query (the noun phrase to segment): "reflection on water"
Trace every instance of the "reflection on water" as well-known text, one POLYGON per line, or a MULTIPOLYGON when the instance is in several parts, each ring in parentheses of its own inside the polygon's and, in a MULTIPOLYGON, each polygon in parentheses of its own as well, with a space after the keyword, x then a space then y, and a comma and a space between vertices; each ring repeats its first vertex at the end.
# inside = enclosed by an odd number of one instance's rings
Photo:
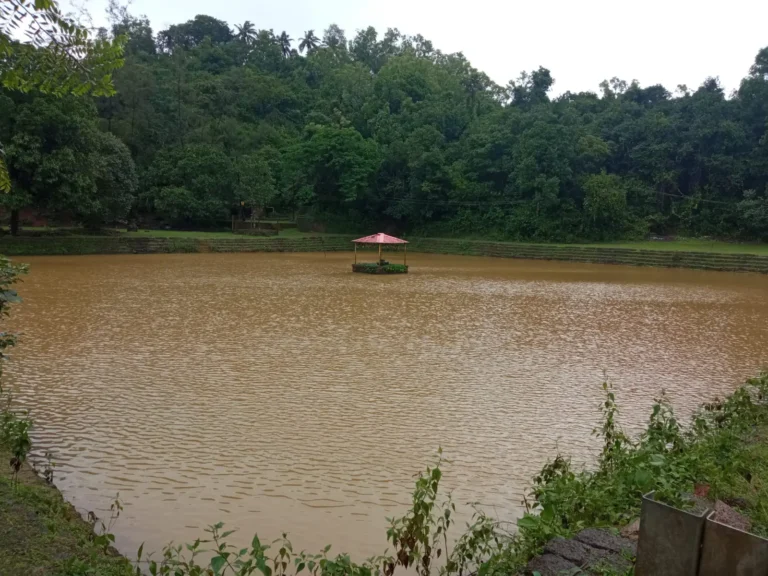
POLYGON ((646 417, 653 397, 665 388, 679 410, 688 413, 701 401, 729 391, 768 359, 768 278, 754 275, 413 254, 410 275, 386 277, 351 274, 348 254, 177 255, 28 258, 33 271, 20 288, 26 302, 15 311, 14 322, 26 335, 8 370, 22 404, 32 407, 38 451, 51 450, 57 463, 57 484, 79 509, 104 509, 117 491, 127 506, 116 527, 119 548, 132 554, 144 539, 148 549, 198 536, 204 526, 222 520, 249 541, 254 530, 269 540, 288 529, 297 547, 315 549, 327 543, 360 557, 385 549, 385 517, 404 512, 415 473, 432 460, 439 445, 452 462, 443 476, 457 503, 478 501, 504 520, 516 518, 528 480, 557 449, 587 463, 598 451, 590 433, 596 422, 603 370, 616 383, 624 424, 635 429, 646 417))

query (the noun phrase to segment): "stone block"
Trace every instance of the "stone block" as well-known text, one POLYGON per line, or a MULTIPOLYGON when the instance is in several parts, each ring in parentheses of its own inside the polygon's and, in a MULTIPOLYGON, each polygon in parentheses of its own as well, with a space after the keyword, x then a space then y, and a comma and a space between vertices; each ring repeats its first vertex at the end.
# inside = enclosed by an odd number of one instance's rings
POLYGON ((624 553, 635 557, 637 552, 637 547, 636 543, 622 538, 607 531, 594 528, 588 528, 575 535, 577 540, 589 546, 606 550, 619 554, 624 553))
POLYGON ((581 573, 578 569, 577 565, 571 562, 553 554, 545 554, 535 558, 529 562, 523 574, 530 575, 537 571, 541 576, 560 576, 564 572, 571 574, 577 574, 581 573))

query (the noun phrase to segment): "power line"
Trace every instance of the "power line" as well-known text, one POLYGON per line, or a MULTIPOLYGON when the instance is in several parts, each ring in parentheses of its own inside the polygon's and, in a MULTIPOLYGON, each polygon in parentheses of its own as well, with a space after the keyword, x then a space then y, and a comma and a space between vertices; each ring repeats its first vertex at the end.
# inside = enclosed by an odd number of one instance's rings
POLYGON ((658 192, 656 193, 665 196, 687 200, 694 200, 702 202, 725 205, 731 205, 734 203, 723 201, 706 199, 704 198, 694 198, 680 194, 673 194, 662 192, 658 192))

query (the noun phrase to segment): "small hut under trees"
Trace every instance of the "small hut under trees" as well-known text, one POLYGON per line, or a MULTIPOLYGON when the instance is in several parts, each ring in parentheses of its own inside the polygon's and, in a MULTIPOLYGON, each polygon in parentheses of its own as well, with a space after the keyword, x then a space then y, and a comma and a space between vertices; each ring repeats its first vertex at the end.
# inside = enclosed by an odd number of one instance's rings
POLYGON ((407 241, 382 233, 378 233, 372 235, 357 239, 353 241, 355 249, 355 259, 352 268, 353 272, 373 274, 385 274, 408 273, 407 258, 407 241), (357 251, 358 245, 378 245, 378 260, 374 263, 357 263, 357 251), (397 245, 402 245, 403 249, 403 264, 392 264, 382 258, 382 246, 388 246, 397 245))

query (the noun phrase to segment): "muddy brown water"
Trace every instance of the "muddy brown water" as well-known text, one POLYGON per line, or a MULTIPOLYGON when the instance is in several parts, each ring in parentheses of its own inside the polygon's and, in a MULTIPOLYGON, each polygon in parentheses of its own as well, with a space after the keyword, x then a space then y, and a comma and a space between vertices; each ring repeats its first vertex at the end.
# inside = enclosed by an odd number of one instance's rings
POLYGON ((104 511, 118 491, 126 509, 114 528, 119 549, 132 555, 143 540, 147 549, 159 549, 164 542, 193 540, 205 526, 220 521, 240 532, 232 537, 246 543, 255 531, 266 541, 287 530, 297 548, 318 549, 327 543, 361 558, 385 549, 385 518, 406 511, 414 474, 433 460, 439 445, 452 463, 444 467, 444 484, 463 511, 474 501, 502 520, 515 520, 530 477, 558 450, 588 464, 599 450, 591 432, 597 422, 603 372, 615 383, 624 426, 635 431, 646 420, 654 397, 664 388, 681 414, 688 415, 700 402, 729 392, 768 361, 768 277, 758 275, 417 254, 409 257, 412 272, 406 276, 352 275, 350 254, 309 254, 210 254, 127 256, 28 257, 33 270, 20 289, 25 301, 14 312, 13 322, 25 335, 6 370, 20 403, 33 411, 37 457, 48 449, 55 455, 57 485, 80 510, 104 511))

